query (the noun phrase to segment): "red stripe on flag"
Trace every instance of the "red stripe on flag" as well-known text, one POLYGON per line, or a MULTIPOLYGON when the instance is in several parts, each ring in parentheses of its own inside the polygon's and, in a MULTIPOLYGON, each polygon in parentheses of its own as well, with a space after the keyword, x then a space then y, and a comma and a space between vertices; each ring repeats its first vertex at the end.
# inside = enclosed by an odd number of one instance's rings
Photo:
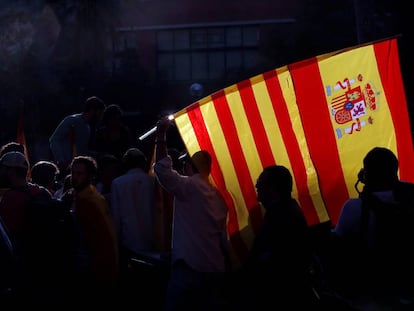
MULTIPOLYGON (((266 131, 262 122, 260 122, 261 118, 250 80, 245 80, 237 84, 237 85, 247 119, 249 123, 250 131, 255 142, 260 142, 260 148, 257 149, 261 163, 263 167, 274 164, 275 162, 269 142, 266 138, 266 131)), ((255 189, 255 180, 251 181, 254 183, 248 182, 252 179, 243 176, 245 182, 242 184, 247 187, 243 192, 247 206, 254 206, 249 215, 251 219, 253 228, 257 228, 262 223, 262 212, 259 206, 255 189)), ((253 177, 258 179, 258 176, 253 177)))
POLYGON ((330 118, 323 86, 320 75, 317 59, 312 58, 301 62, 295 63, 289 66, 296 92, 296 97, 311 158, 314 163, 316 169, 319 177, 321 191, 327 207, 331 222, 335 225, 343 204, 349 197, 343 174, 335 137, 330 118))
POLYGON ((251 131, 253 137, 255 142, 260 142, 260 148, 257 148, 261 162, 263 167, 274 164, 275 162, 270 145, 268 140, 262 138, 267 137, 266 132, 262 121, 260 123, 261 117, 254 94, 252 88, 250 80, 246 80, 237 84, 242 101, 243 105, 249 124, 251 131))
POLYGON ((319 223, 319 218, 309 192, 307 181, 306 169, 297 139, 292 127, 292 125, 289 114, 276 71, 272 70, 263 74, 265 79, 268 91, 280 130, 290 161, 292 164, 292 172, 295 178, 295 183, 298 190, 298 200, 301 206, 309 224, 315 224, 319 223))
MULTIPOLYGON (((261 208, 256 199, 252 199, 252 195, 254 188, 252 184, 247 162, 246 162, 240 142, 236 139, 238 136, 234 120, 232 117, 224 91, 220 91, 212 95, 212 97, 216 112, 224 134, 226 142, 230 151, 230 156, 234 164, 235 170, 242 194, 248 210, 253 231, 257 233, 262 223, 262 219, 261 208)), ((256 198, 256 194, 253 195, 256 198)))
POLYGON ((374 44, 374 49, 378 68, 385 94, 392 117, 396 139, 397 151, 399 160, 400 178, 403 180, 414 182, 414 155, 412 143, 406 143, 412 140, 412 135, 409 116, 401 72, 398 52, 397 39, 392 39, 374 44))
POLYGON ((227 227, 228 232, 236 253, 242 258, 244 258, 248 252, 247 246, 241 238, 240 235, 240 230, 234 203, 231 196, 226 189, 223 174, 219 167, 212 143, 209 136, 198 102, 189 107, 186 111, 195 133, 197 137, 197 140, 201 149, 210 151, 212 158, 212 168, 211 175, 217 187, 223 196, 227 204, 229 212, 229 217, 227 227))

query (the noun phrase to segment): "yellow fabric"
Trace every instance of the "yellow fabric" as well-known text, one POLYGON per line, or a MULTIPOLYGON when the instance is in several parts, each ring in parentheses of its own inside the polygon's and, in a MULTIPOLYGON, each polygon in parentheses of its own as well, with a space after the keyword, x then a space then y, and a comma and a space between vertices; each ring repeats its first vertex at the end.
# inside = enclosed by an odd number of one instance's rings
POLYGON ((77 219, 81 228, 85 243, 91 257, 94 273, 98 282, 107 283, 111 284, 117 282, 119 277, 119 270, 118 245, 115 228, 110 213, 109 206, 105 199, 96 189, 93 185, 90 185, 76 195, 76 209, 77 219))

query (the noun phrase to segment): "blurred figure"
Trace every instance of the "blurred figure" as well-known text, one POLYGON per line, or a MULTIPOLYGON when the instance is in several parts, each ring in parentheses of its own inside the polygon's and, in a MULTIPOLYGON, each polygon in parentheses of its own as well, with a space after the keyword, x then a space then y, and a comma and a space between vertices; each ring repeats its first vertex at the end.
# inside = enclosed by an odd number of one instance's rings
MULTIPOLYGON (((44 296, 38 295, 47 285, 45 281, 51 275, 48 266, 48 257, 43 250, 42 246, 49 245, 47 241, 40 239, 38 240, 34 237, 39 237, 38 233, 43 229, 42 225, 37 221, 47 215, 43 214, 39 214, 40 210, 33 206, 33 201, 38 200, 48 199, 52 197, 44 187, 28 182, 27 178, 28 166, 28 161, 21 152, 11 151, 4 154, 0 159, 0 174, 4 180, 4 184, 9 188, 4 194, 0 204, 0 216, 4 224, 7 229, 22 271, 22 281, 20 285, 21 292, 31 303, 38 302, 38 299, 42 300, 44 296), (43 278, 38 279, 38 274, 41 270, 43 278)), ((48 236, 42 236, 44 239, 48 236)))
POLYGON ((105 106, 103 100, 95 96, 87 98, 84 104, 84 108, 82 112, 66 116, 58 125, 49 139, 49 145, 54 161, 58 166, 60 170, 65 175, 68 171, 68 166, 74 156, 83 155, 90 155, 90 141, 92 136, 92 131, 97 123, 100 122, 105 106))
POLYGON ((111 206, 111 195, 112 181, 122 173, 121 162, 117 157, 111 154, 104 154, 99 157, 97 161, 98 169, 96 181, 95 180, 97 190, 104 196, 110 206, 111 206))
POLYGON ((414 310, 414 286, 412 281, 414 277, 414 256, 410 246, 414 241, 414 184, 400 181, 398 176, 399 162, 395 154, 389 149, 382 147, 374 147, 366 155, 363 160, 363 166, 358 175, 358 183, 364 184, 358 198, 351 198, 345 202, 340 213, 338 221, 333 231, 333 244, 334 260, 332 260, 331 279, 337 290, 359 310, 414 310))
POLYGON ((155 234, 154 221, 154 216, 155 178, 149 175, 147 169, 148 165, 146 156, 138 148, 131 148, 124 153, 123 162, 126 172, 112 181, 111 207, 112 215, 115 223, 121 248, 126 254, 131 253, 149 252, 154 251, 154 238, 155 234))
POLYGON ((99 154, 111 154, 115 156, 120 160, 121 160, 124 154, 129 148, 136 147, 136 143, 128 126, 124 124, 122 119, 123 113, 121 109, 118 105, 113 104, 106 107, 103 113, 103 125, 97 129, 95 137, 92 144, 92 149, 99 154))
POLYGON ((132 295, 136 292, 140 292, 144 296, 151 296, 153 291, 160 291, 161 284, 166 284, 157 276, 162 272, 162 268, 159 264, 154 242, 155 238, 154 216, 156 211, 154 206, 155 194, 155 177, 148 174, 147 166, 148 167, 146 156, 138 148, 130 148, 124 155, 122 162, 126 172, 113 180, 111 187, 111 210, 118 236, 120 251, 121 278, 123 287, 122 292, 127 296, 132 295), (151 269, 147 267, 153 265, 151 269))
POLYGON ((104 305, 112 299, 113 291, 117 289, 119 278, 119 268, 118 245, 116 233, 113 221, 111 217, 108 204, 104 197, 98 192, 92 182, 97 173, 97 166, 96 162, 92 157, 86 156, 76 156, 71 163, 71 181, 75 194, 75 202, 73 211, 79 230, 78 255, 78 273, 77 286, 79 290, 78 294, 85 299, 92 301, 97 300, 104 305))
MULTIPOLYGON (((15 303, 18 302, 21 297, 18 296, 22 280, 20 278, 21 268, 19 265, 19 260, 15 248, 14 242, 7 227, 0 216, 0 272, 1 276, 0 285, 0 300, 8 306, 15 306, 15 303)), ((0 202, 5 192, 10 188, 10 186, 7 175, 7 170, 4 166, 0 165, 0 202)), ((16 142, 10 142, 3 145, 0 150, 0 158, 9 151, 18 151, 24 154, 24 146, 16 142)))
POLYGON ((312 252, 308 227, 305 217, 298 203, 291 195, 293 184, 291 173, 285 166, 273 165, 265 168, 259 176, 256 183, 257 199, 262 205, 265 211, 262 227, 255 237, 249 256, 241 269, 240 284, 250 284, 248 291, 241 289, 242 297, 246 297, 245 304, 251 303, 250 307, 263 310, 270 306, 287 310, 302 310, 310 307, 315 299, 308 281, 309 269, 311 262, 312 252))
POLYGON ((27 207, 34 196, 38 196, 50 197, 50 193, 45 188, 27 181, 28 162, 24 155, 20 152, 12 151, 4 154, 0 159, 0 175, 2 175, 5 183, 9 189, 4 194, 0 204, 0 215, 2 218, 11 235, 12 239, 16 246, 17 251, 19 252, 23 246, 22 240, 24 236, 27 216, 27 207))
MULTIPOLYGON (((0 149, 0 156, 1 158, 4 154, 8 152, 15 151, 25 154, 25 148, 22 144, 12 141, 11 142, 4 144, 0 149)), ((5 181, 5 176, 0 176, 0 201, 4 193, 8 188, 4 183, 5 181)))
MULTIPOLYGON (((155 216, 156 228, 159 228, 156 232, 156 248, 161 251, 161 255, 165 258, 169 258, 171 254, 172 223, 173 219, 173 209, 174 195, 165 190, 159 183, 156 183, 156 194, 155 203, 157 212, 155 216)), ((181 174, 183 173, 182 166, 183 162, 179 159, 181 154, 179 150, 172 147, 168 149, 168 154, 172 160, 172 168, 181 174)), ((182 152, 186 154, 185 150, 182 152)))
POLYGON ((57 179, 60 172, 56 164, 50 161, 41 160, 35 163, 31 169, 31 178, 33 183, 37 184, 46 188, 50 193, 52 197, 54 194, 57 189, 57 179))
POLYGON ((216 310, 222 306, 220 299, 223 289, 228 251, 226 227, 226 223, 228 210, 224 200, 217 188, 213 186, 209 179, 211 170, 212 160, 211 155, 205 150, 198 151, 186 161, 183 175, 174 170, 172 160, 167 151, 166 132, 172 122, 166 118, 162 118, 157 124, 156 144, 156 162, 153 167, 157 180, 166 190, 174 195, 173 228, 172 242, 171 269, 167 290, 165 310, 216 310))
POLYGON ((1 147, 0 152, 0 157, 4 155, 6 153, 11 151, 15 151, 20 152, 23 154, 25 154, 25 146, 17 142, 12 141, 10 142, 5 144, 1 147))
POLYGON ((54 194, 54 198, 62 200, 64 197, 66 192, 72 189, 71 179, 71 175, 70 173, 66 175, 58 186, 54 194))
POLYGON ((13 306, 16 307, 16 302, 19 298, 16 292, 19 282, 19 269, 17 257, 7 229, 0 216, 0 276, 1 274, 0 283, 0 299, 3 307, 13 306))

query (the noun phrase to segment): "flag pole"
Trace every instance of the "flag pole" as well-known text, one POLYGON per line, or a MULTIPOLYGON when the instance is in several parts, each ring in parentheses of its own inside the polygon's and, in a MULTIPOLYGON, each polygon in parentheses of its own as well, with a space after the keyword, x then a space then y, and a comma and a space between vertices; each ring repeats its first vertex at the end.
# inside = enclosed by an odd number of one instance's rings
MULTIPOLYGON (((155 126, 153 127, 142 135, 140 137, 139 135, 139 140, 141 140, 141 141, 148 137, 156 132, 157 126, 155 126)), ((172 121, 173 119, 174 121, 174 116, 175 115, 172 114, 168 115, 168 119, 172 121)))
POLYGON ((139 137, 139 140, 143 141, 141 140, 143 140, 154 133, 155 133, 156 129, 156 126, 155 126, 149 130, 139 137))

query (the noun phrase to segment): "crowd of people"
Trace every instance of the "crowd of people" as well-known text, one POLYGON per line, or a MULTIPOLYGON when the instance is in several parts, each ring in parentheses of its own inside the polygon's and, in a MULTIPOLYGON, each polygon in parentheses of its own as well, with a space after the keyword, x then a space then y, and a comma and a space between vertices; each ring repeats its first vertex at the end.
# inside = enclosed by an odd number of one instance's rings
POLYGON ((293 179, 289 169, 281 165, 266 166, 256 180, 257 199, 264 208, 263 224, 254 239, 246 260, 235 270, 231 264, 227 231, 228 210, 224 199, 210 179, 212 156, 207 150, 200 150, 191 155, 178 151, 167 143, 167 133, 173 121, 161 117, 156 126, 155 157, 152 163, 133 140, 129 129, 122 121, 122 109, 116 105, 106 105, 102 99, 95 96, 86 99, 83 112, 68 116, 59 123, 49 139, 52 158, 31 164, 25 155, 25 146, 16 142, 5 143, 0 150, 0 191, 1 283, 0 304, 50 306, 87 304, 101 307, 112 305, 128 307, 131 301, 148 301, 157 310, 221 310, 268 309, 301 310, 310 308, 318 310, 410 310, 414 309, 413 256, 409 246, 414 236, 414 229, 410 231, 414 218, 414 185, 398 179, 398 159, 392 151, 383 147, 375 147, 364 156, 356 187, 360 195, 344 202, 337 224, 314 228, 309 226, 297 200, 292 197, 293 179), (141 271, 132 271, 130 267, 139 262, 141 271), (169 232, 159 232, 160 221, 169 232), (153 279, 157 269, 164 274, 153 279), (153 273, 147 277, 144 271, 153 273))

